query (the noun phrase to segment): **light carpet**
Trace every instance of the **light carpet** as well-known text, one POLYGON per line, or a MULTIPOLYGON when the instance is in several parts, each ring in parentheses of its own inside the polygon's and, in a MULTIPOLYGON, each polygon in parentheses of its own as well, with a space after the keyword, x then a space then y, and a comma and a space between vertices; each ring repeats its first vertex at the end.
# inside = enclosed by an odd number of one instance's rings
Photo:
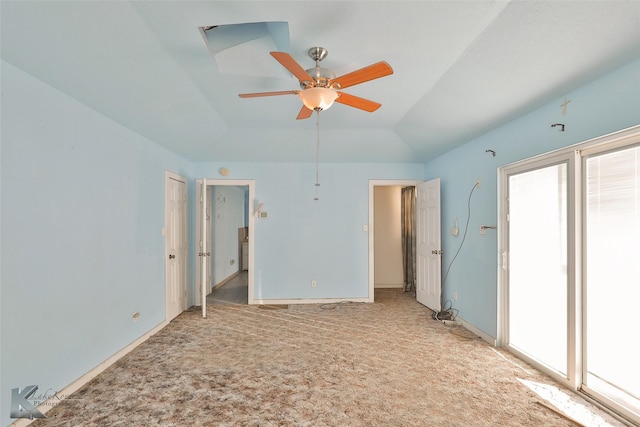
POLYGON ((47 413, 48 419, 35 421, 34 426, 572 426, 618 426, 622 424, 530 366, 502 350, 493 347, 459 327, 449 327, 431 319, 431 311, 421 305, 409 294, 393 290, 376 290, 375 303, 318 304, 263 307, 240 305, 209 306, 207 319, 202 319, 200 310, 194 308, 186 312, 60 404, 47 413))

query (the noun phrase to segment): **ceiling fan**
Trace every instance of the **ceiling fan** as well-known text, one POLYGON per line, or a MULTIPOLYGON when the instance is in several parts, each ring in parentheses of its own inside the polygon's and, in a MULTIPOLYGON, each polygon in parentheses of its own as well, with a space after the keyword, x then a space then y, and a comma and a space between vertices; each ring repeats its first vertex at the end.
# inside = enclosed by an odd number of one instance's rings
POLYGON ((327 56, 328 50, 322 47, 314 47, 308 50, 308 54, 316 63, 315 68, 305 70, 286 52, 269 52, 274 58, 299 80, 301 90, 238 94, 242 98, 246 98, 295 94, 299 96, 304 105, 297 116, 297 120, 310 118, 314 111, 321 111, 330 107, 334 101, 342 104, 361 109, 368 112, 372 112, 378 109, 382 104, 342 92, 342 89, 382 77, 393 74, 391 66, 387 62, 382 61, 338 77, 331 70, 320 67, 319 63, 327 56))

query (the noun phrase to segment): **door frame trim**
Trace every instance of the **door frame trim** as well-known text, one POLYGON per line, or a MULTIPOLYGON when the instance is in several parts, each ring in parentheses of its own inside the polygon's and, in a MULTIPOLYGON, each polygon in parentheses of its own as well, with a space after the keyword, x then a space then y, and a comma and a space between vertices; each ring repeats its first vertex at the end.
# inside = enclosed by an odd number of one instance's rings
POLYGON ((374 272, 375 251, 374 244, 374 188, 377 186, 416 186, 421 183, 425 182, 425 180, 385 180, 369 179, 369 185, 368 208, 368 297, 366 298, 366 302, 374 302, 374 285, 375 281, 374 272))
MULTIPOLYGON (((247 304, 251 305, 260 303, 255 298, 255 294, 254 290, 255 286, 254 279, 255 275, 254 260, 254 253, 255 241, 254 237, 255 223, 255 179, 219 179, 197 178, 205 180, 205 187, 214 186, 229 186, 248 187, 249 191, 248 200, 249 205, 247 208, 249 213, 248 218, 248 269, 248 299, 247 304)), ((201 290, 200 278, 196 282, 196 290, 201 290)), ((196 236, 197 241, 201 236, 196 236)), ((203 302, 203 307, 207 304, 203 302)), ((215 248, 215 243, 212 244, 215 248)))

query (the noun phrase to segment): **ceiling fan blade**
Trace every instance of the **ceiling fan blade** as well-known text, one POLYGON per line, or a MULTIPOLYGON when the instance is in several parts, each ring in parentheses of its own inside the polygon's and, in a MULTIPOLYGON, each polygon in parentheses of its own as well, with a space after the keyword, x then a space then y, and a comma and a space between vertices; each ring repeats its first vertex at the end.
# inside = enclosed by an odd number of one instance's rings
POLYGON ((363 68, 333 79, 331 83, 337 83, 341 86, 337 87, 341 89, 362 83, 382 77, 393 74, 393 70, 387 62, 382 61, 363 68))
POLYGON ((297 94, 299 93, 298 89, 293 91, 283 91, 269 92, 249 93, 243 94, 239 94, 239 97, 244 98, 262 97, 269 96, 286 95, 293 94, 297 94))
POLYGON ((305 69, 296 62, 288 53, 282 52, 270 52, 271 55, 292 74, 300 81, 313 81, 313 78, 307 73, 305 69))
POLYGON ((342 92, 338 92, 339 95, 335 102, 342 103, 342 104, 361 109, 368 112, 372 112, 378 109, 382 105, 379 103, 362 98, 342 92))
POLYGON ((297 117, 295 118, 298 120, 307 119, 311 117, 313 113, 313 110, 308 109, 307 107, 303 105, 297 117))

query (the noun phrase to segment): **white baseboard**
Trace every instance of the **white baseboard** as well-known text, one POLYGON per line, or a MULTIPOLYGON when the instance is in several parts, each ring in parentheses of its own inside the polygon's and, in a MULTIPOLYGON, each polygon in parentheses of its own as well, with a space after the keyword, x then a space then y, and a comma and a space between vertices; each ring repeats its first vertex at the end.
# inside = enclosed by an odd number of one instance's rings
POLYGON ((262 304, 267 305, 273 305, 316 304, 329 304, 334 303, 353 302, 364 303, 372 301, 367 298, 344 298, 340 299, 330 298, 323 299, 281 299, 275 300, 255 299, 248 304, 254 304, 258 305, 262 304))
POLYGON ((479 337, 494 347, 497 346, 497 340, 463 319, 459 317, 456 317, 455 322, 479 337))
POLYGON ((215 285, 214 284, 213 289, 217 289, 221 287, 230 281, 240 275, 240 271, 236 271, 215 285))
MULTIPOLYGON (((88 372, 83 375, 61 390, 57 392, 55 397, 41 403, 37 408, 42 414, 46 414, 50 409, 54 407, 66 398, 103 372, 117 361, 133 350, 149 338, 168 325, 169 322, 165 320, 149 331, 104 361, 88 372)), ((22 427, 27 426, 34 421, 26 418, 21 418, 12 423, 7 427, 22 427)))
POLYGON ((399 284, 395 283, 397 284, 374 284, 374 289, 398 289, 402 289, 404 288, 404 284, 403 283, 399 284))

